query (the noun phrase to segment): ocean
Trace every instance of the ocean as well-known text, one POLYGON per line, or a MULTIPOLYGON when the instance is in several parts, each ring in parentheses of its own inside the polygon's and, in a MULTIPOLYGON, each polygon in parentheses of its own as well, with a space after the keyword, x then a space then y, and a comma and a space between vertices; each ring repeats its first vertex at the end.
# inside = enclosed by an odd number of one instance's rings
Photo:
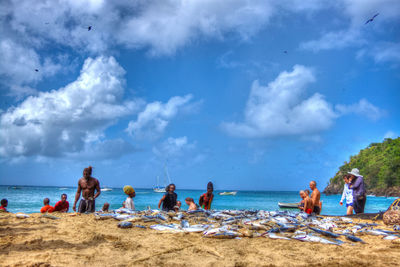
MULTIPOLYGON (((54 205, 60 198, 62 193, 67 193, 70 204, 70 212, 72 212, 72 207, 76 191, 76 187, 50 187, 28 186, 0 186, 0 199, 6 198, 9 202, 8 209, 11 212, 35 213, 40 211, 40 209, 43 205, 43 199, 47 196, 50 200, 50 205, 54 205)), ((279 210, 278 202, 299 202, 300 198, 298 192, 288 191, 238 191, 235 196, 222 196, 218 195, 218 191, 214 191, 214 199, 212 205, 212 209, 230 209, 275 210, 279 210)), ((136 189, 136 195, 134 199, 136 210, 143 210, 150 206, 152 209, 156 209, 159 201, 163 194, 161 193, 156 193, 151 189, 136 189)), ((96 210, 100 210, 105 202, 110 203, 111 209, 116 209, 121 207, 126 197, 121 188, 112 188, 112 191, 103 191, 100 196, 96 199, 96 210)), ((327 196, 323 194, 320 198, 323 202, 322 214, 333 215, 342 215, 346 213, 346 207, 339 205, 341 195, 333 195, 327 196)), ((396 197, 382 197, 368 196, 366 206, 365 212, 377 212, 386 210, 396 197)), ((185 197, 191 197, 197 202, 200 196, 206 190, 175 190, 178 195, 178 200, 182 201, 182 208, 187 210, 187 206, 184 201, 185 197)))

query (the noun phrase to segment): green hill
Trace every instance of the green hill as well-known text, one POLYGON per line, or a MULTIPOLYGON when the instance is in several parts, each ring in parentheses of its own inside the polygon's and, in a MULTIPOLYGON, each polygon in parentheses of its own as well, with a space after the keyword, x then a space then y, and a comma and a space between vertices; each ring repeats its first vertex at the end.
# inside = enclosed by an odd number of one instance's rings
POLYGON ((360 151, 358 155, 351 156, 349 162, 344 162, 344 163, 334 177, 330 179, 328 186, 325 188, 324 193, 329 194, 337 194, 342 192, 343 188, 343 175, 353 168, 357 168, 360 170, 360 174, 364 176, 364 180, 367 186, 368 194, 395 196, 400 196, 400 136, 399 138, 393 139, 387 138, 381 143, 372 143, 366 148, 360 151))

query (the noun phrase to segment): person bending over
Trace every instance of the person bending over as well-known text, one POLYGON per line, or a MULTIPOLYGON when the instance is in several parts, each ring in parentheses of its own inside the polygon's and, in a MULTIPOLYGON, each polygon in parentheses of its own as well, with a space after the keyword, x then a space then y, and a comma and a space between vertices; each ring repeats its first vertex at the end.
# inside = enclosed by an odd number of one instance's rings
POLYGON ((95 200, 101 193, 99 181, 95 178, 91 177, 92 171, 92 167, 90 166, 84 169, 83 173, 83 177, 78 181, 78 188, 76 193, 75 200, 73 206, 73 210, 76 211, 76 204, 80 197, 82 192, 82 198, 80 201, 78 209, 78 213, 95 212, 95 200))
POLYGON ((199 209, 198 208, 193 199, 194 198, 187 197, 185 200, 186 204, 189 206, 188 211, 195 210, 199 209))

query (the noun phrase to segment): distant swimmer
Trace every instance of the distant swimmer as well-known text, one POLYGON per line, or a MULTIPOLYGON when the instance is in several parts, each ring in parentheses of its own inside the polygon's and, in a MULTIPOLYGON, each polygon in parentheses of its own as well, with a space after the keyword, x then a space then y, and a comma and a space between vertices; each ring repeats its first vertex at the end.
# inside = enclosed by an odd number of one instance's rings
POLYGON ((8 200, 6 199, 2 199, 1 202, 0 211, 7 212, 8 212, 7 209, 8 204, 8 200))
POLYGON ((83 177, 78 181, 78 188, 76 193, 75 200, 73 206, 73 210, 76 211, 76 204, 78 201, 82 191, 82 198, 80 201, 78 209, 78 213, 95 212, 95 200, 101 193, 99 181, 95 177, 91 177, 92 171, 92 167, 90 166, 84 169, 83 173, 83 177))
POLYGON ((66 195, 65 193, 61 195, 61 200, 56 203, 54 207, 54 211, 64 212, 68 212, 69 208, 69 202, 67 200, 67 193, 66 195))
POLYGON ((210 181, 207 185, 207 192, 200 196, 199 203, 200 207, 207 210, 211 209, 211 205, 213 200, 214 195, 213 194, 213 183, 211 182, 210 181))
POLYGON ((315 181, 311 181, 309 186, 312 191, 311 197, 313 206, 313 212, 316 214, 320 214, 321 210, 320 198, 321 194, 319 190, 316 188, 317 184, 315 181))
POLYGON ((50 213, 54 212, 54 207, 50 206, 50 200, 49 198, 45 198, 43 201, 43 205, 45 205, 41 208, 40 212, 42 213, 46 213, 46 212, 50 213))

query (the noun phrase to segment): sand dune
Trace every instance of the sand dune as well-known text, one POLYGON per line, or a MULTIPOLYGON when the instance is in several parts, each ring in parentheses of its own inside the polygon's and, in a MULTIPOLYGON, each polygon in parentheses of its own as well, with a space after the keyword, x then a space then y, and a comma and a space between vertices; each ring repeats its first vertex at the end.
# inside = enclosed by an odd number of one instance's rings
POLYGON ((117 220, 95 220, 93 215, 82 215, 74 217, 64 214, 56 214, 61 220, 52 220, 40 217, 40 214, 32 214, 30 218, 24 219, 18 219, 12 214, 4 214, 0 215, 0 250, 1 266, 151 266, 339 266, 399 266, 400 252, 400 243, 389 241, 376 236, 362 236, 367 244, 353 244, 347 243, 341 246, 308 243, 292 240, 273 240, 265 238, 243 238, 239 240, 225 240, 206 238, 194 233, 188 234, 180 233, 174 234, 158 232, 154 230, 137 228, 125 229, 117 228, 117 220))

